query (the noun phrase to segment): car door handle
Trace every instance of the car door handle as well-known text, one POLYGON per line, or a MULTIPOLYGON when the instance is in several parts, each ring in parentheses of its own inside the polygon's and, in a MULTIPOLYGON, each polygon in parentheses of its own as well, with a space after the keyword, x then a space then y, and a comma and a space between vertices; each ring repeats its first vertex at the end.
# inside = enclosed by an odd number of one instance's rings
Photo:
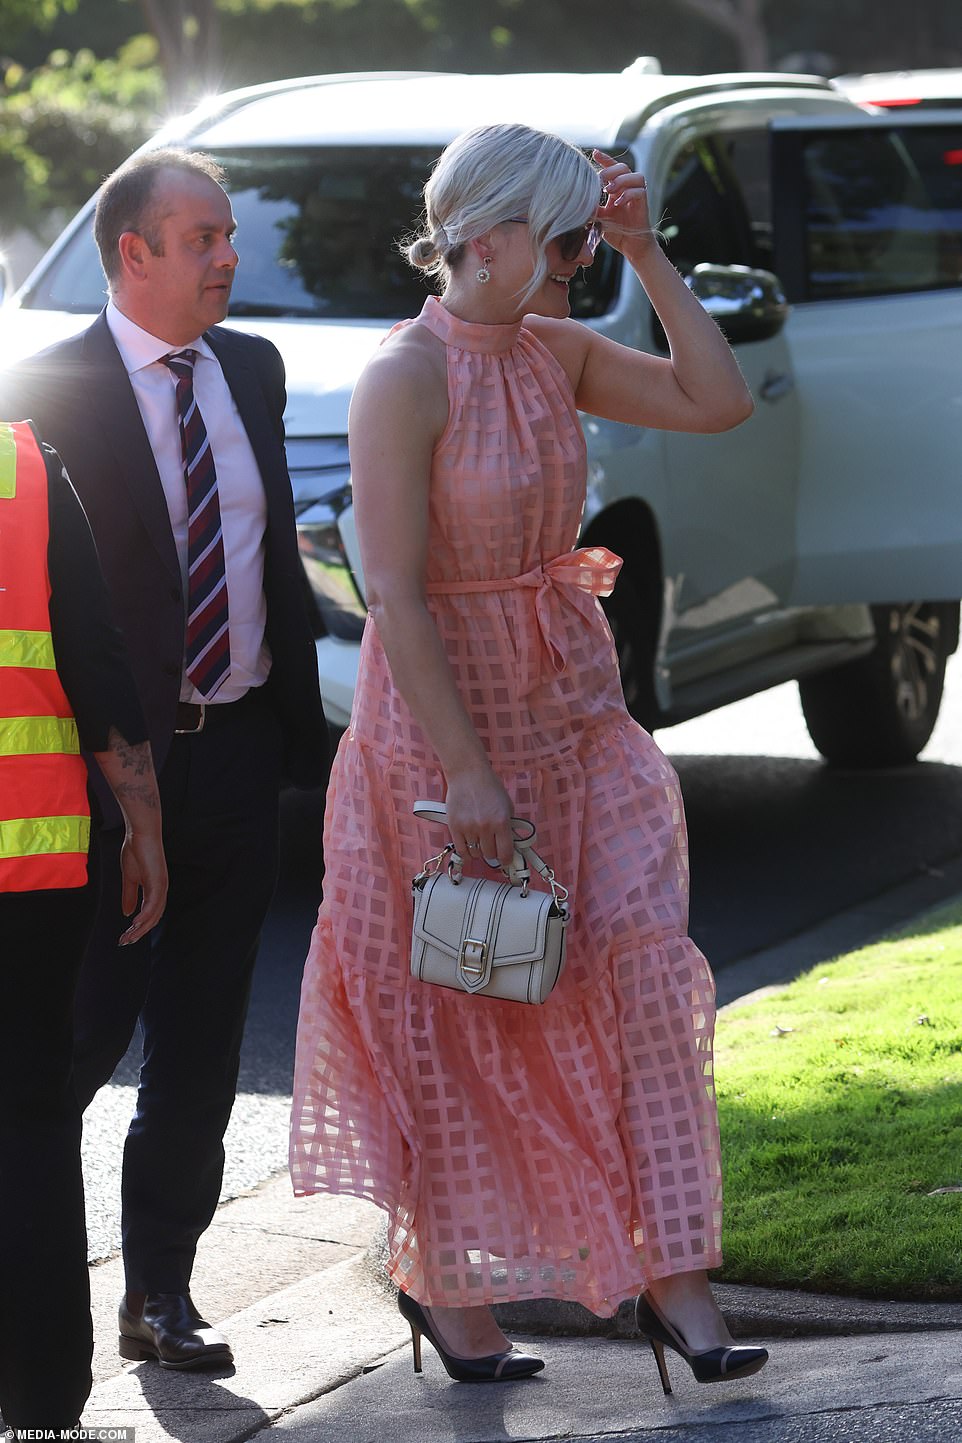
POLYGON ((794 377, 787 373, 768 372, 765 377, 760 388, 760 394, 762 401, 775 402, 790 393, 794 388, 794 377))

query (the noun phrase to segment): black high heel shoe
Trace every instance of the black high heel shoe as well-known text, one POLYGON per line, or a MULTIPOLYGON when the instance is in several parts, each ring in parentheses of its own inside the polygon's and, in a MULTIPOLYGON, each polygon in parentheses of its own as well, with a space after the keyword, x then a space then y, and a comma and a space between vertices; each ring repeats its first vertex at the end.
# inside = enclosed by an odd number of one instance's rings
POLYGON ((438 1354, 448 1375, 455 1381, 466 1382, 506 1381, 528 1377, 542 1370, 545 1364, 543 1359, 520 1352, 511 1347, 501 1353, 475 1358, 464 1358, 449 1353, 441 1343, 424 1309, 407 1293, 400 1291, 398 1295, 398 1309, 411 1327, 415 1373, 421 1373, 421 1336, 426 1337, 438 1354))
POLYGON ((730 1345, 717 1347, 699 1352, 692 1352, 676 1329, 656 1310, 655 1306, 642 1295, 637 1298, 635 1306, 636 1323, 640 1332, 648 1341, 654 1354, 664 1392, 668 1396, 672 1391, 664 1355, 664 1348, 669 1347, 686 1361, 697 1381, 705 1383, 745 1377, 759 1371, 769 1359, 768 1351, 762 1347, 730 1345))

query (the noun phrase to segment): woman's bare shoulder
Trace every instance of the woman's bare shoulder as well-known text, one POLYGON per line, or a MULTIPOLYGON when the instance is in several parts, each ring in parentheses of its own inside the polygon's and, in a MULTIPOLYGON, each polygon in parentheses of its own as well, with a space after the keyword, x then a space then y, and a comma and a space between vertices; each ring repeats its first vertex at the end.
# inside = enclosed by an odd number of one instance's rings
POLYGON ((444 343, 424 325, 413 323, 400 328, 387 337, 371 361, 382 364, 386 374, 403 373, 413 373, 423 382, 433 378, 446 386, 446 357, 444 343))
POLYGON ((402 418, 409 424, 421 424, 438 437, 447 425, 447 371, 443 345, 425 326, 411 325, 395 331, 371 357, 361 373, 350 404, 353 420, 381 417, 402 418))
POLYGON ((573 387, 577 385, 583 370, 588 347, 591 339, 591 332, 580 322, 570 319, 553 318, 532 314, 525 317, 524 325, 550 352, 566 372, 573 387))
POLYGON ((445 346, 422 325, 410 324, 390 335, 368 362, 355 388, 352 410, 376 408, 422 420, 439 436, 447 422, 448 404, 445 346))

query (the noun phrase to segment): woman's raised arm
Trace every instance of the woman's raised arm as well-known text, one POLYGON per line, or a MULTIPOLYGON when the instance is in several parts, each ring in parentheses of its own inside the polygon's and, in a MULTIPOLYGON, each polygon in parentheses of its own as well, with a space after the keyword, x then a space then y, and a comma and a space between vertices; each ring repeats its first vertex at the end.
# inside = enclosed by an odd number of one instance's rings
POLYGON ((596 212, 606 242, 621 252, 642 283, 667 335, 670 357, 656 357, 608 339, 575 322, 542 320, 534 325, 568 371, 580 410, 609 419, 667 430, 707 433, 729 430, 751 416, 754 403, 727 340, 661 250, 651 226, 644 177, 603 153, 595 151, 608 201, 596 212))

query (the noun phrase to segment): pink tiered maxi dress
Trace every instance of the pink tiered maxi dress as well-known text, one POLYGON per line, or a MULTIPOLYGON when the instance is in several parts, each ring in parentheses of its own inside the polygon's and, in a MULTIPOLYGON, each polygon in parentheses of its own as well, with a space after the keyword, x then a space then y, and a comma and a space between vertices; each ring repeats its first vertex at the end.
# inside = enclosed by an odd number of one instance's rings
POLYGON ((708 964, 687 935, 687 846, 677 775, 654 742, 626 713, 613 641, 597 597, 611 589, 620 562, 602 547, 574 551, 585 497, 587 454, 571 388, 562 368, 525 325, 489 326, 461 321, 431 297, 417 319, 445 344, 451 419, 434 452, 430 486, 428 600, 465 704, 515 807, 538 826, 538 848, 571 893, 567 966, 555 991, 542 1007, 467 996, 410 978, 411 878, 449 837, 411 815, 415 799, 445 797, 445 780, 432 748, 396 688, 373 621, 364 632, 352 720, 335 759, 326 810, 324 895, 303 979, 293 1099, 291 1169, 296 1193, 345 1193, 369 1198, 389 1213, 389 1270, 395 1282, 425 1304, 463 1306, 545 1297, 576 1300, 603 1317, 654 1278, 720 1263, 721 1175, 712 1067, 714 984, 708 964))

